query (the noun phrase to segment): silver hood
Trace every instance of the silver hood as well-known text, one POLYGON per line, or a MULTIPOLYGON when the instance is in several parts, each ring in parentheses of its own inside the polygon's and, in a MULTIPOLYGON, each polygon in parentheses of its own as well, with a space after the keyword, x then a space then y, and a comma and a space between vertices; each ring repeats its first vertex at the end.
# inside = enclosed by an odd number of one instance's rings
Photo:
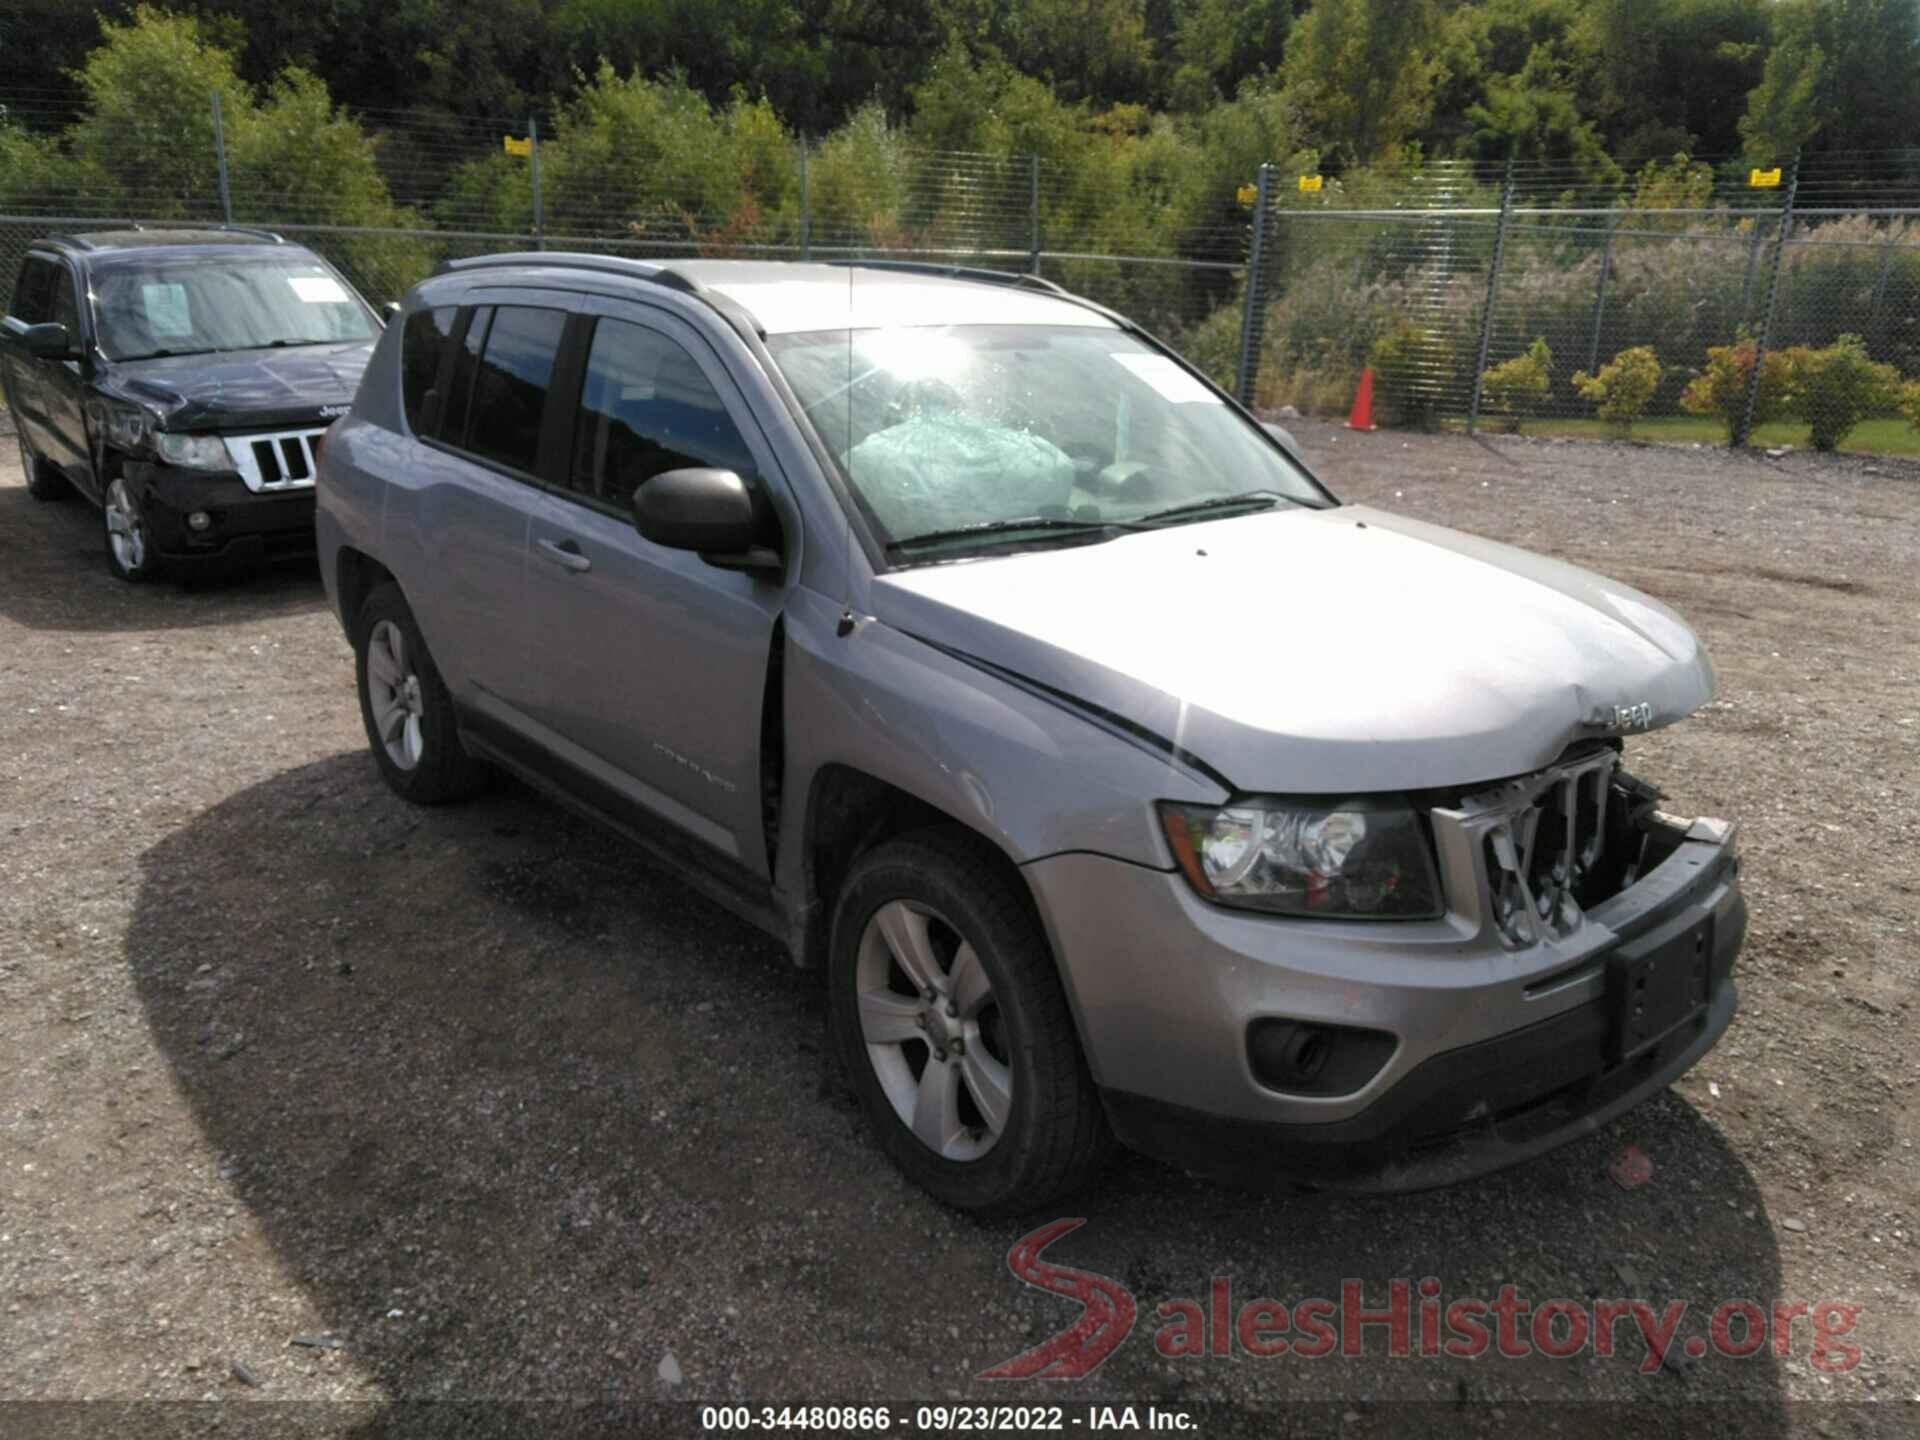
POLYGON ((1518 549, 1358 505, 1325 510, 1286 509, 1123 536, 1110 542, 916 568, 879 576, 872 594, 876 618, 892 627, 1115 715, 1174 744, 1246 791, 1329 794, 1463 785, 1525 773, 1550 763, 1578 738, 1669 725, 1713 698, 1712 666, 1692 631, 1668 607, 1628 587, 1582 569, 1518 549))

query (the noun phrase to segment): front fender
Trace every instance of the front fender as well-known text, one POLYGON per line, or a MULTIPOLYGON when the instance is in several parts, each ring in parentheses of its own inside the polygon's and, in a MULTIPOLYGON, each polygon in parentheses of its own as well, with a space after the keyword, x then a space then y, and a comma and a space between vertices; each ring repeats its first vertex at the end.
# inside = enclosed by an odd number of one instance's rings
MULTIPOLYGON (((790 597, 785 619, 785 793, 806 796, 822 767, 839 764, 886 782, 967 825, 991 840, 1017 864, 1066 851, 1088 851, 1158 869, 1171 868, 1153 805, 1160 798, 1218 804, 1227 792, 1186 763, 868 617, 840 634, 841 606, 801 586, 790 597)), ((805 805, 784 806, 779 850, 783 889, 804 894, 805 805)))

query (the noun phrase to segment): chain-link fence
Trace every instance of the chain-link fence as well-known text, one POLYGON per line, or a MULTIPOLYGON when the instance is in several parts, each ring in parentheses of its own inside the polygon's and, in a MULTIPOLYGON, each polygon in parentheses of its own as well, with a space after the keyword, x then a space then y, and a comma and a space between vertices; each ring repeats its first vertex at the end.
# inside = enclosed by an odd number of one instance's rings
POLYGON ((1346 413, 1365 371, 1373 373, 1377 422, 1707 438, 1920 450, 1907 414, 1920 413, 1912 383, 1920 374, 1920 198, 1909 182, 1913 153, 1826 155, 1767 169, 1683 158, 1643 171, 1634 184, 1594 186, 1565 164, 1477 167, 1441 161, 1399 178, 1384 194, 1349 193, 1330 180, 1267 186, 1274 197, 1255 283, 1263 305, 1253 396, 1265 406, 1291 404, 1308 413, 1346 413))
POLYGON ((32 238, 113 223, 260 225, 327 255, 376 303, 395 298, 446 258, 511 249, 571 249, 645 257, 907 258, 1035 273, 1131 315, 1255 404, 1344 416, 1369 371, 1378 423, 1660 434, 1916 448, 1900 412, 1920 357, 1920 153, 1820 155, 1757 174, 1743 162, 1678 158, 1602 184, 1568 163, 1435 162, 1399 172, 1305 177, 1265 167, 1256 184, 1198 197, 1155 165, 1061 166, 1030 157, 917 150, 884 122, 858 120, 820 142, 795 145, 763 108, 676 106, 644 86, 598 93, 598 113, 501 124, 390 111, 342 116, 319 97, 285 89, 174 108, 162 134, 137 104, 117 118, 52 91, 0 103, 0 276, 8 282, 32 238))

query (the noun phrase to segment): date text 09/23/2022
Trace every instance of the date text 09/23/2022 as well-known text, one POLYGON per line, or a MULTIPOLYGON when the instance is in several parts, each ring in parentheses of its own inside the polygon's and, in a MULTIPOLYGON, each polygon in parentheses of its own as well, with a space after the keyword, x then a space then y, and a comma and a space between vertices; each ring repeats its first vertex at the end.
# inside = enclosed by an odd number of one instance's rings
POLYGON ((897 1411, 887 1406, 703 1406, 700 1413, 701 1427, 706 1432, 805 1431, 892 1433, 897 1425, 906 1433, 992 1433, 1148 1431, 1167 1433, 1196 1431, 1198 1424, 1189 1411, 1151 1406, 1096 1404, 1074 1407, 1055 1405, 950 1405, 921 1405, 897 1411))

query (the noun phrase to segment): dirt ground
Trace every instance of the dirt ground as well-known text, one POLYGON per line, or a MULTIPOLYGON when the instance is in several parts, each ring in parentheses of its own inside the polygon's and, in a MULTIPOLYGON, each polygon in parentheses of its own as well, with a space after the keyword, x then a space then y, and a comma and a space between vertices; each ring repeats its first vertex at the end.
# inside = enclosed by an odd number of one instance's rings
POLYGON ((1303 421, 1300 439, 1340 494, 1550 552, 1618 576, 1674 604, 1703 632, 1721 674, 1721 699, 1688 723, 1630 746, 1632 768, 1669 790, 1671 808, 1740 822, 1752 916, 1737 1024, 1680 1085, 1597 1135, 1514 1171, 1438 1193, 1386 1199, 1276 1199, 1220 1188, 1126 1157, 1064 1213, 1087 1218, 1048 1257, 1120 1280, 1139 1300, 1137 1331, 1091 1379, 1006 1385, 974 1377, 1075 1319, 1076 1306, 1017 1281, 1005 1257, 1026 1224, 980 1225, 934 1206, 882 1161, 822 1059, 819 988, 753 930, 653 873, 633 854, 511 786, 460 809, 412 811, 385 792, 364 749, 348 651, 310 566, 189 590, 111 580, 90 506, 32 502, 5 441, 0 522, 0 1400, 279 1399, 359 1402, 296 1412, 321 1428, 356 1428, 398 1399, 950 1403, 1201 1406, 1207 1433, 1268 1433, 1239 1407, 1323 1400, 1326 1425, 1356 1435, 1406 1429, 1406 1409, 1548 1428, 1524 1400, 1648 1401, 1631 1412, 1552 1410, 1554 1427, 1591 1412, 1731 1433, 1911 1434, 1920 1418, 1920 1157, 1916 1157, 1920 950, 1920 471, 1890 463, 1569 442, 1355 433, 1303 421), (1784 1353, 1680 1360, 1647 1374, 1631 1333, 1611 1358, 1393 1358, 1377 1336, 1360 1358, 1161 1356, 1156 1308, 1230 1277, 1233 1298, 1333 1296, 1353 1277, 1378 1306, 1392 1278, 1434 1276, 1454 1295, 1685 1300, 1688 1336, 1726 1299, 1854 1303, 1857 1367, 1823 1373, 1802 1320, 1784 1353), (1651 1180, 1622 1189, 1605 1167, 1629 1143, 1652 1158, 1651 1180))

